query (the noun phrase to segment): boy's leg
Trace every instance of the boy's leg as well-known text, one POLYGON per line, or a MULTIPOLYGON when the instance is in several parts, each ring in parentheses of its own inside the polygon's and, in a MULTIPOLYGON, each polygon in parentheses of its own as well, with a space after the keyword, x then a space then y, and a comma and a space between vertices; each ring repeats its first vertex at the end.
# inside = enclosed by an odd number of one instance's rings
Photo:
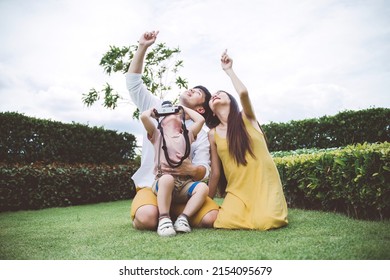
POLYGON ((208 195, 208 187, 205 183, 201 182, 197 182, 196 186, 195 183, 191 184, 189 189, 187 191, 187 195, 190 197, 182 213, 188 217, 190 217, 194 215, 202 206, 205 200, 208 195))
POLYGON ((192 182, 185 185, 183 189, 181 190, 180 195, 185 197, 188 200, 185 207, 182 212, 179 216, 174 224, 174 229, 178 232, 188 233, 191 232, 191 228, 188 219, 196 213, 202 206, 205 200, 208 195, 208 187, 205 183, 201 182, 192 182))
POLYGON ((164 237, 168 237, 176 235, 176 232, 173 226, 172 221, 170 217, 170 208, 172 200, 172 194, 174 187, 174 177, 170 175, 162 175, 155 183, 153 186, 153 191, 157 193, 157 199, 159 214, 159 221, 157 231, 158 235, 164 237))
POLYGON ((157 199, 158 209, 160 214, 159 215, 169 216, 170 208, 172 200, 172 194, 174 187, 174 180, 173 176, 169 175, 162 175, 158 180, 156 184, 157 199))
MULTIPOLYGON (((213 224, 217 216, 219 210, 219 206, 214 200, 207 196, 205 200, 199 210, 194 213, 189 219, 190 225, 193 227, 197 227, 208 228, 213 227, 213 224)), ((178 203, 176 204, 172 204, 171 209, 171 214, 174 221, 184 210, 187 204, 185 203, 178 203)), ((190 188, 194 184, 198 183, 197 182, 190 184, 190 188)))
MULTIPOLYGON (((219 206, 214 200, 207 196, 206 200, 202 206, 193 216, 189 218, 190 225, 194 228, 212 228, 215 220, 216 220, 219 210, 219 206)), ((182 213, 186 205, 182 203, 180 204, 173 204, 171 208, 171 214, 172 220, 176 220, 178 216, 182 213)))

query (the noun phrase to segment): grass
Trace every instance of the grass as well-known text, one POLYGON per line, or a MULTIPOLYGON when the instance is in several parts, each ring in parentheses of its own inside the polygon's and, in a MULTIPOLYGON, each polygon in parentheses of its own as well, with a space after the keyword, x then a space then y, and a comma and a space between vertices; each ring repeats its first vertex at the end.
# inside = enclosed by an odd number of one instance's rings
POLYGON ((182 260, 256 260, 260 259, 277 260, 368 260, 390 260, 390 221, 364 221, 351 219, 339 214, 293 209, 289 209, 289 225, 284 228, 264 232, 258 231, 236 230, 195 229, 192 233, 179 235, 172 238, 161 238, 154 232, 133 230, 129 216, 130 200, 89 205, 47 209, 35 211, 24 211, 0 213, 0 259, 5 260, 137 260, 177 259, 182 260))

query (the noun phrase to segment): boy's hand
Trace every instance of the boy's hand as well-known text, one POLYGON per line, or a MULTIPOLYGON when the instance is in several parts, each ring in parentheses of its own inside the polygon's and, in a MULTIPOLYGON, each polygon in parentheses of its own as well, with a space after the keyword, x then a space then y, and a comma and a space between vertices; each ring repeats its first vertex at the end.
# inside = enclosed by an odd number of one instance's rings
POLYGON ((153 118, 157 119, 158 120, 159 119, 158 114, 158 113, 157 109, 153 108, 152 110, 151 108, 151 112, 150 116, 153 118))

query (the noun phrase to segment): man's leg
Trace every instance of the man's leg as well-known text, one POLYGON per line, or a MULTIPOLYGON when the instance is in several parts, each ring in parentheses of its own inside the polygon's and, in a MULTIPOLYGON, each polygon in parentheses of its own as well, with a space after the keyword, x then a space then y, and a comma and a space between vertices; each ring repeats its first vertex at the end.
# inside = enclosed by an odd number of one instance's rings
POLYGON ((132 218, 134 228, 140 230, 157 230, 159 212, 157 206, 157 197, 153 192, 151 188, 143 188, 138 190, 133 200, 131 207, 131 220, 132 218))
POLYGON ((219 210, 215 209, 216 210, 211 210, 204 215, 201 221, 197 226, 197 227, 204 228, 212 228, 215 220, 216 220, 219 210))

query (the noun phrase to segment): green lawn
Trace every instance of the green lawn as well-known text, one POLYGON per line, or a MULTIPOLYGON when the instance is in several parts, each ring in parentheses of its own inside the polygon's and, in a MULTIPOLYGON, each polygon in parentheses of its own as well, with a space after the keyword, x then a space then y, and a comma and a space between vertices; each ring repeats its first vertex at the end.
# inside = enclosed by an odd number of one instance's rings
POLYGON ((0 260, 18 260, 22 259, 39 260, 144 260, 167 259, 227 260, 231 259, 252 260, 262 259, 279 260, 333 260, 346 259, 351 260, 390 259, 390 221, 379 222, 354 220, 339 214, 289 209, 289 225, 284 228, 265 232, 257 231, 234 230, 195 229, 189 234, 183 234, 170 238, 161 238, 155 232, 137 231, 132 228, 129 216, 130 200, 64 208, 57 208, 34 211, 27 211, 0 213, 0 260))

